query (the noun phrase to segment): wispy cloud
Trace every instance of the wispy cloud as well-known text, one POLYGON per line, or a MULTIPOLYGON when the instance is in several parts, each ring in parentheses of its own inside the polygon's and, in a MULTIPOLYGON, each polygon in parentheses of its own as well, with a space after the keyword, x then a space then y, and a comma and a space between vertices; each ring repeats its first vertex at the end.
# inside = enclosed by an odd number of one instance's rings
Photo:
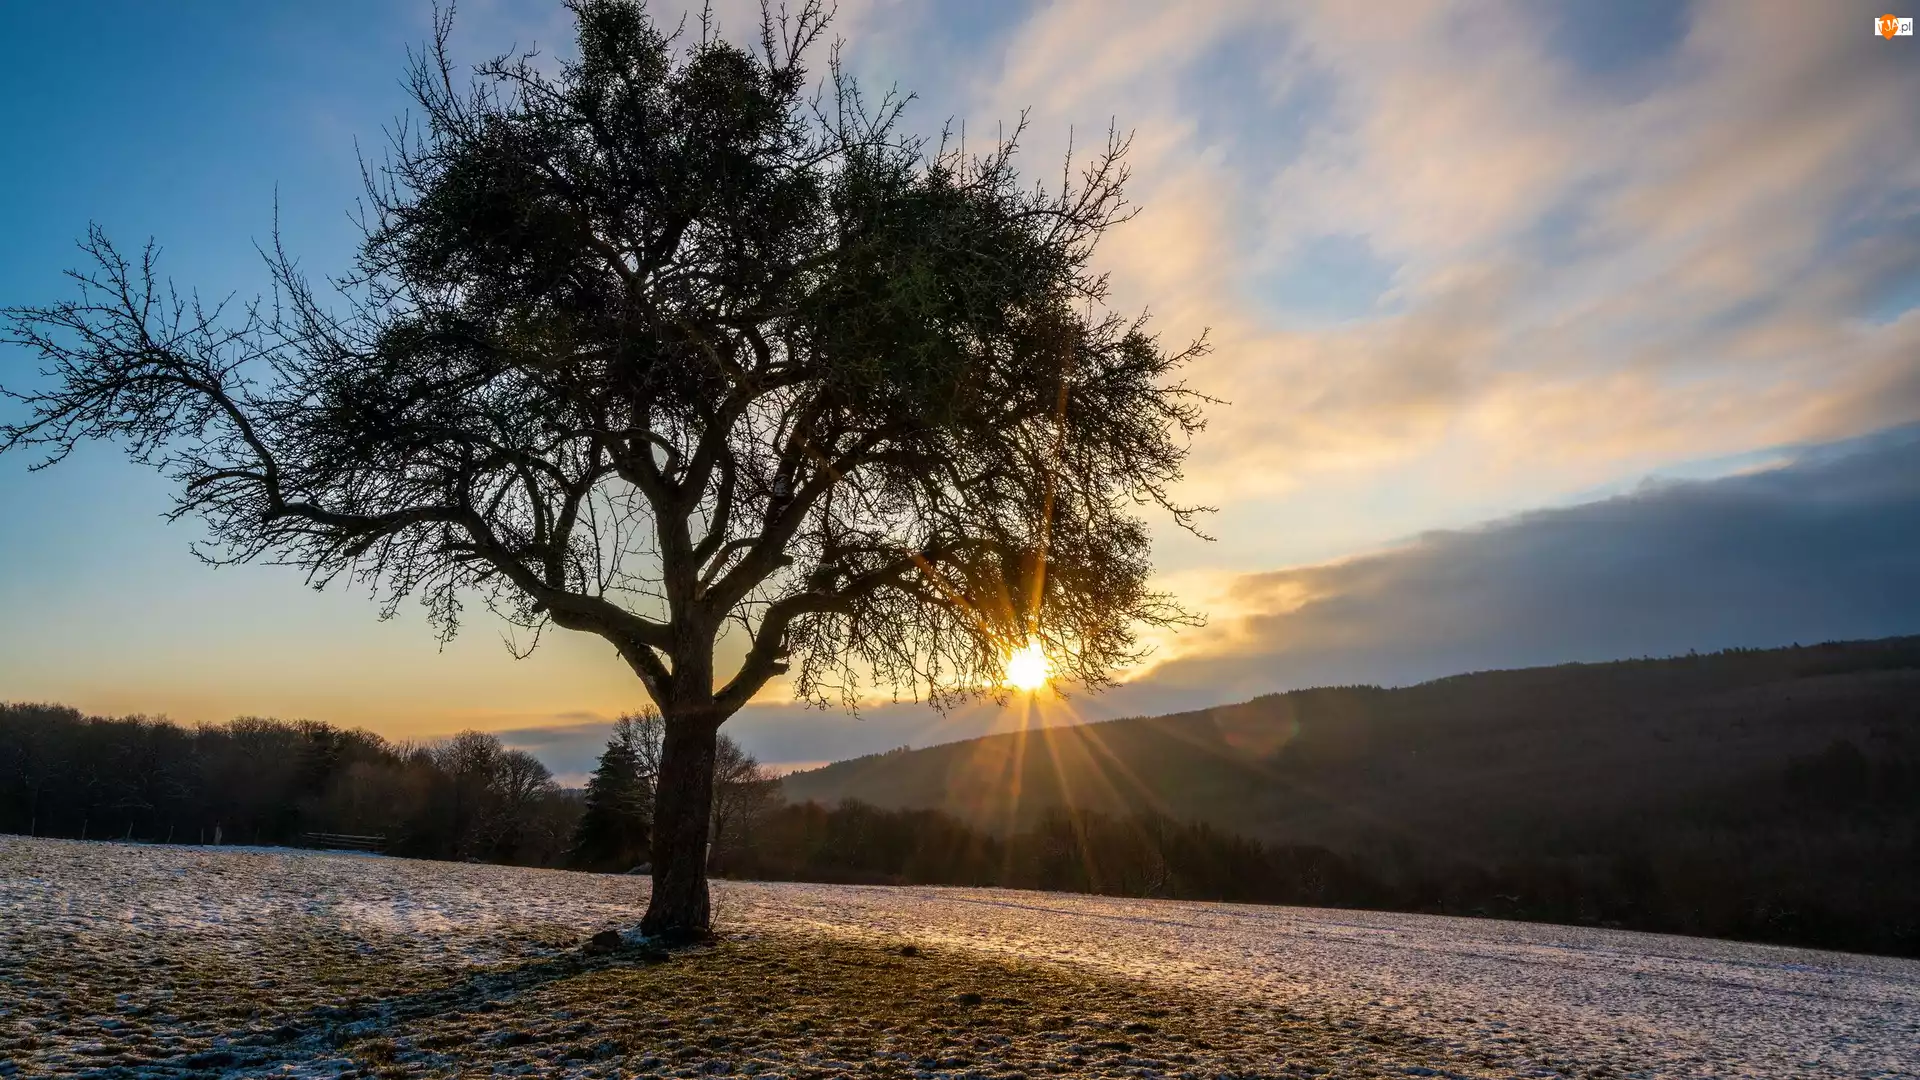
MULTIPOLYGON (((1521 472, 1529 495, 1574 489, 1670 460, 1806 439, 1842 437, 1919 417, 1909 386, 1917 331, 1897 310, 1920 259, 1920 142, 1902 113, 1920 94, 1920 70, 1864 33, 1848 7, 1794 4, 1609 5, 1607 15, 1536 5, 1406 3, 1377 18, 1355 18, 1350 5, 1056 3, 1042 7, 993 44, 960 108, 975 124, 1034 108, 1033 163, 1044 168, 1076 124, 1082 137, 1112 116, 1136 130, 1137 189, 1147 212, 1107 247, 1121 303, 1151 305, 1175 337, 1212 325, 1221 350, 1198 380, 1231 401, 1200 448, 1193 489, 1204 498, 1256 498, 1341 483, 1362 500, 1379 475, 1440 454, 1493 467, 1455 470, 1454 485, 1513 484, 1521 472), (1346 301, 1336 326, 1302 299, 1299 281, 1311 274, 1346 301), (1343 262, 1324 257, 1333 242, 1361 253, 1343 262)), ((869 26, 914 5, 870 11, 869 26)))

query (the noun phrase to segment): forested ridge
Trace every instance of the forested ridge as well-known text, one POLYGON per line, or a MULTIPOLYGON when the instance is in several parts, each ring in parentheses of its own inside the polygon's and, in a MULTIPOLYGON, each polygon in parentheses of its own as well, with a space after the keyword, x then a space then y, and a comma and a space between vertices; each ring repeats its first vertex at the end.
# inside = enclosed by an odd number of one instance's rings
POLYGON ((1363 686, 1304 690, 1191 713, 996 736, 857 759, 783 779, 788 799, 833 805, 849 799, 904 815, 934 813, 955 826, 1008 840, 1016 869, 1002 879, 1045 886, 1139 893, 1142 878, 1165 894, 1506 916, 1913 955, 1920 952, 1920 639, 1911 637, 1467 674, 1400 689, 1363 686), (1089 837, 1084 869, 1039 874, 1031 836, 1089 837), (1169 821, 1188 830, 1164 857, 1128 856, 1169 821), (1231 874, 1174 866, 1194 844, 1221 852, 1231 874))
POLYGON ((937 808, 998 833, 1023 826, 1056 804, 1125 815, 1147 808, 1265 839, 1360 849, 1403 845, 1476 857, 1521 855, 1590 828, 1612 829, 1621 815, 1670 817, 1757 796, 1761 809, 1778 802, 1788 762, 1833 751, 1897 765, 1920 754, 1920 637, 1470 673, 1407 687, 1347 686, 1300 690, 1192 712, 1005 734, 851 760, 785 777, 784 790, 792 801, 856 799, 886 808, 937 808))

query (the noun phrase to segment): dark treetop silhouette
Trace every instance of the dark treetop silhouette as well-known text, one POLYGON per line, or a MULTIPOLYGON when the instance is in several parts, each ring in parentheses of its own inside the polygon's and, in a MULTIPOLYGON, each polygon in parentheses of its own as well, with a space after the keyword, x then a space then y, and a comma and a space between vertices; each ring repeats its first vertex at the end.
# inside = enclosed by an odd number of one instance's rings
POLYGON ((653 894, 642 929, 667 936, 705 934, 710 920, 704 866, 718 725, 781 673, 811 699, 851 702, 862 684, 943 700, 995 684, 1006 651, 1031 639, 1069 676, 1094 687, 1138 651, 1133 627, 1186 617, 1147 585, 1147 532, 1131 508, 1156 503, 1187 525, 1193 511, 1170 500, 1202 402, 1171 378, 1203 345, 1174 352, 1104 306, 1104 280, 1088 269, 1095 240, 1126 216, 1121 139, 1049 188, 1022 183, 1009 139, 982 157, 898 134, 899 97, 869 105, 841 71, 811 93, 799 61, 826 26, 818 5, 764 19, 757 49, 660 32, 630 0, 577 0, 578 60, 548 77, 523 56, 493 60, 458 90, 447 54, 448 18, 410 72, 420 116, 397 127, 386 164, 371 170, 357 266, 322 296, 275 242, 272 297, 227 314, 156 279, 154 247, 129 259, 93 229, 76 301, 9 311, 10 337, 41 356, 45 381, 15 394, 31 413, 0 432, 0 449, 40 447, 55 461, 85 439, 112 439, 180 484, 174 516, 198 515, 216 541, 203 558, 288 562, 319 586, 345 577, 378 589, 385 613, 417 594, 444 635, 473 598, 533 635, 548 625, 602 635, 638 676, 666 719, 652 836, 653 894), (744 655, 732 675, 716 679, 715 646, 732 634, 744 655))

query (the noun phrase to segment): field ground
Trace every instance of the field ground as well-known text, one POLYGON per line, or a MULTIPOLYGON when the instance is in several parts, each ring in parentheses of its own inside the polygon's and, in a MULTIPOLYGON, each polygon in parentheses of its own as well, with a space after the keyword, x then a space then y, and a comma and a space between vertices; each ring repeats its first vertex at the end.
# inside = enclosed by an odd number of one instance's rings
POLYGON ((816 1077, 1217 1076, 1920 1076, 1920 962, 1552 926, 1342 911, 1157 902, 982 890, 717 883, 720 943, 662 959, 634 949, 593 956, 578 946, 593 931, 636 923, 647 886, 636 878, 288 851, 101 844, 0 837, 0 1076, 89 1075, 105 1077, 519 1075, 587 1077, 744 1075, 816 1077))

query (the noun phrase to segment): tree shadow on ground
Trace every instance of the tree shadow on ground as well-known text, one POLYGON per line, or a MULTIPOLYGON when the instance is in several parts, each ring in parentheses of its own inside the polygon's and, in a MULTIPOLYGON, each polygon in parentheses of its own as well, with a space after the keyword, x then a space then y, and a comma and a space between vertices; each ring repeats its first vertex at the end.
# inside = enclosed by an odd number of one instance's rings
POLYGON ((616 967, 665 963, 671 955, 654 947, 624 947, 599 953, 572 951, 515 966, 478 971, 451 984, 347 1006, 320 1005, 284 1017, 270 1027, 257 1024, 213 1036, 213 1046, 133 1065, 117 1064, 76 1074, 89 1080, 158 1080, 223 1074, 253 1075, 282 1066, 333 1058, 347 1059, 351 1046, 380 1038, 414 1021, 459 1013, 487 1013, 532 990, 557 981, 616 967))

